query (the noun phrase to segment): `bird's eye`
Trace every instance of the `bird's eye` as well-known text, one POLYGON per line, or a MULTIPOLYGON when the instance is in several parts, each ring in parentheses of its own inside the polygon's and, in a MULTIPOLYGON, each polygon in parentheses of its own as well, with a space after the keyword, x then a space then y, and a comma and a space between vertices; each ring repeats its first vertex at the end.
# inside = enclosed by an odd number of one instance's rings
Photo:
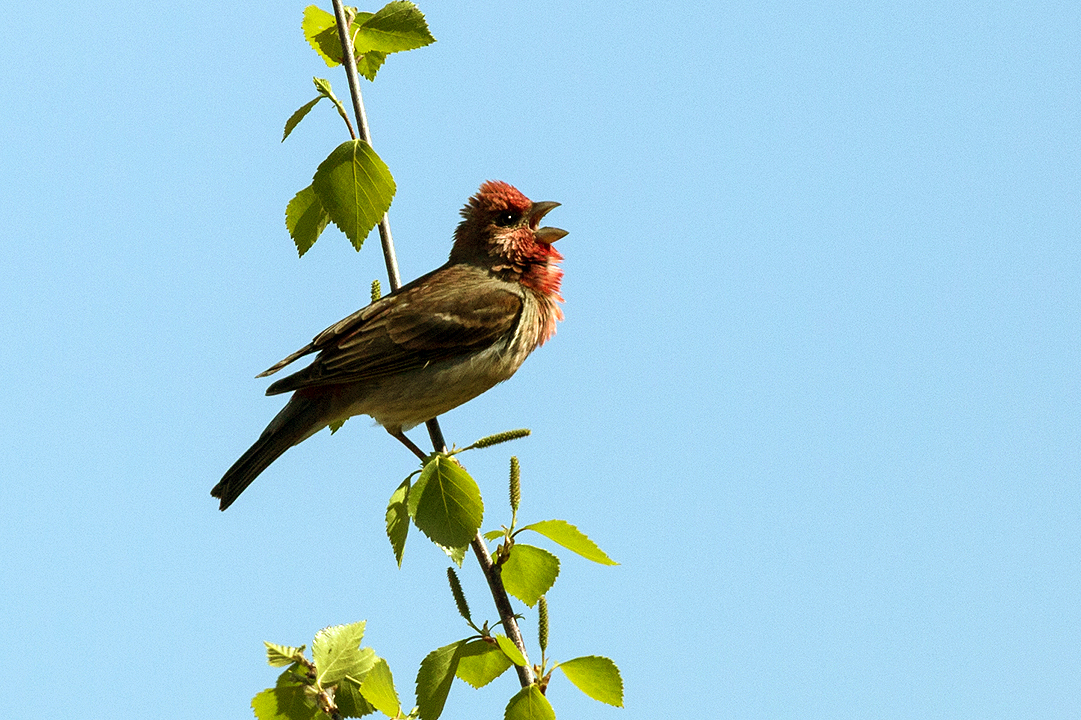
POLYGON ((511 211, 503 211, 495 219, 495 225, 502 227, 509 227, 517 223, 520 218, 518 214, 511 211))

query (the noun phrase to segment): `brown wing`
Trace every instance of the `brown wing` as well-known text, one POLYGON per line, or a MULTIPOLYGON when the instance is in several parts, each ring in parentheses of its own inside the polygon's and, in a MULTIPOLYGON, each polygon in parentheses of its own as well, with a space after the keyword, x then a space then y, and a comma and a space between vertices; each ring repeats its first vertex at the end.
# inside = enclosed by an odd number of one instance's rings
POLYGON ((513 329, 521 314, 522 302, 513 285, 490 276, 486 271, 468 266, 450 265, 439 269, 362 309, 323 331, 308 345, 271 368, 264 375, 272 373, 301 356, 316 351, 320 353, 307 368, 274 383, 267 390, 267 395, 288 392, 304 387, 361 381, 422 367, 427 364, 456 357, 491 345, 513 329))

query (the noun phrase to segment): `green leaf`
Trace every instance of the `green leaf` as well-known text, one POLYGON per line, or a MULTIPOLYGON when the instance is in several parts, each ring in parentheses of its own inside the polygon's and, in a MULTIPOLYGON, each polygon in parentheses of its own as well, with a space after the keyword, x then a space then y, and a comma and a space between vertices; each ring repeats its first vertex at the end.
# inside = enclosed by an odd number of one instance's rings
POLYGON ((358 73, 373 82, 378 71, 384 63, 386 58, 386 53, 375 51, 370 51, 357 58, 356 62, 358 73))
POLYGON ((462 640, 440 648, 428 654, 422 662, 416 680, 417 707, 421 720, 436 720, 441 713, 459 665, 462 649, 466 642, 462 640))
POLYGON ((390 207, 396 188, 394 180, 385 164, 368 144, 361 140, 350 140, 339 145, 319 166, 313 178, 312 188, 330 218, 346 235, 357 250, 361 248, 364 240, 390 207))
POLYGON ((483 505, 478 486, 471 476, 454 460, 439 454, 427 463, 409 493, 408 500, 409 513, 420 530, 436 543, 446 548, 463 548, 474 538, 483 518, 483 505))
POLYGON ((282 142, 284 142, 291 132, 308 113, 323 97, 318 95, 316 98, 303 105, 294 112, 286 122, 282 142))
POLYGON ((263 641, 266 647, 268 663, 272 666, 279 667, 292 664, 298 661, 303 655, 306 646, 304 645, 297 647, 287 646, 283 646, 263 641))
POLYGON ((330 68, 340 63, 342 56, 340 42, 337 37, 334 15, 330 14, 314 5, 310 5, 304 9, 301 27, 305 37, 311 46, 324 60, 330 68), (329 42, 331 34, 336 42, 336 52, 333 52, 335 48, 324 48, 329 42), (333 31, 328 35, 327 30, 333 31))
POLYGON ((617 565, 618 563, 610 559, 593 541, 571 524, 563 520, 549 520, 533 523, 521 528, 521 530, 532 530, 540 534, 587 559, 600 564, 609 565, 617 565))
POLYGON ((503 635, 495 635, 494 637, 501 652, 514 664, 519 666, 523 666, 527 665, 527 661, 517 646, 507 637, 503 635))
POLYGON ((286 226, 298 250, 299 255, 303 256, 311 247, 325 228, 330 218, 310 185, 297 193, 287 206, 286 213, 286 226))
POLYGON ((505 712, 504 720, 556 720, 554 710, 549 702, 539 689, 538 685, 534 684, 520 690, 508 703, 505 712))
POLYGON ((469 641, 462 649, 456 675, 471 686, 478 689, 488 684, 512 666, 512 663, 499 647, 480 639, 469 641))
POLYGON ((313 82, 320 96, 325 97, 336 103, 337 99, 332 90, 331 84, 329 80, 323 78, 313 77, 313 82))
POLYGON ((300 679, 294 666, 283 672, 279 677, 274 688, 267 689, 259 693, 252 699, 251 706, 258 720, 311 720, 322 714, 307 683, 300 679))
POLYGON ((389 717, 397 717, 401 708, 399 699, 394 686, 392 674, 388 664, 384 659, 380 658, 364 678, 360 686, 361 695, 375 708, 389 717))
POLYGON ((332 422, 328 426, 332 435, 336 433, 344 424, 346 420, 345 419, 332 422))
POLYGON ((367 700, 363 696, 361 690, 362 681, 348 674, 335 685, 334 699, 340 714, 344 717, 361 717, 375 712, 376 708, 367 700))
POLYGON ((557 665, 574 685, 586 695, 601 702, 618 707, 623 707, 623 683, 618 668, 611 659, 600 656, 585 656, 566 661, 557 665))
POLYGON ((495 539, 501 537, 505 534, 504 530, 500 529, 487 532, 483 535, 484 539, 490 542, 495 539))
POLYGON ((365 621, 325 628, 317 633, 313 642, 313 659, 316 666, 317 680, 323 687, 337 682, 347 675, 360 679, 371 668, 375 661, 374 651, 370 648, 359 648, 365 629, 365 621))
POLYGON ((373 15, 362 20, 358 17, 352 25, 354 49, 358 55, 374 51, 385 53, 392 53, 420 48, 435 42, 435 38, 431 35, 423 14, 413 3, 402 0, 396 0, 389 3, 373 15))
POLYGON ((406 501, 410 490, 410 479, 406 478, 393 493, 389 501, 386 513, 386 531, 399 567, 401 567, 405 544, 409 528, 409 520, 408 509, 406 501))
POLYGON ((302 23, 302 30, 306 39, 312 47, 324 60, 330 68, 340 63, 342 58, 341 46, 337 34, 334 15, 330 14, 314 5, 310 5, 304 9, 302 23), (332 38, 334 44, 330 45, 332 38))
POLYGON ((526 544, 517 543, 511 548, 510 557, 501 567, 502 578, 506 591, 531 607, 552 587, 558 575, 560 564, 558 558, 546 550, 526 544))
POLYGON ((465 555, 468 550, 469 546, 449 547, 437 544, 454 563, 461 569, 465 555))

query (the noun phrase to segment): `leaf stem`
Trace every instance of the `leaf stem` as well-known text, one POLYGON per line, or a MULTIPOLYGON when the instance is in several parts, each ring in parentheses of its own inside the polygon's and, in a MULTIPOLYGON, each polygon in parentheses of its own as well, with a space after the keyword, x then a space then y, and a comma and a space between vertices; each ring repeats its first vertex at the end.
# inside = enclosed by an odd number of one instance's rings
MULTIPOLYGON (((525 666, 515 666, 521 685, 526 688, 535 681, 529 664, 524 642, 506 591, 503 585, 499 568, 493 562, 479 529, 471 544, 489 586, 496 607, 508 636, 527 660, 525 666)), ((352 39, 348 31, 350 23, 341 0, 332 0, 339 37, 343 52, 343 64, 347 77, 360 139, 372 146, 370 131, 363 103, 353 49, 352 39)), ((385 262, 392 293, 402 286, 387 214, 385 213, 378 225, 385 262)), ((446 443, 437 419, 432 418, 426 424, 435 451, 446 452, 446 443)))

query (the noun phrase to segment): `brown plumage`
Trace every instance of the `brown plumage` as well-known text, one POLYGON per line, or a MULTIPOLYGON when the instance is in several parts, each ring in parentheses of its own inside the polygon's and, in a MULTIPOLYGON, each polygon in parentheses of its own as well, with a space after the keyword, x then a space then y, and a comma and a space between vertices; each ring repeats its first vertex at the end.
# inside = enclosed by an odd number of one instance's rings
POLYGON ((532 202, 512 186, 501 182, 486 182, 463 209, 448 262, 322 331, 313 341, 259 375, 271 375, 302 356, 318 353, 310 365, 269 385, 267 394, 295 393, 254 444, 229 470, 211 492, 224 511, 262 471, 291 447, 334 422, 356 415, 369 415, 395 436, 462 404, 512 376, 527 356, 554 334, 556 321, 561 320, 559 252, 550 244, 567 234, 561 229, 538 226, 542 217, 559 203, 532 202))

